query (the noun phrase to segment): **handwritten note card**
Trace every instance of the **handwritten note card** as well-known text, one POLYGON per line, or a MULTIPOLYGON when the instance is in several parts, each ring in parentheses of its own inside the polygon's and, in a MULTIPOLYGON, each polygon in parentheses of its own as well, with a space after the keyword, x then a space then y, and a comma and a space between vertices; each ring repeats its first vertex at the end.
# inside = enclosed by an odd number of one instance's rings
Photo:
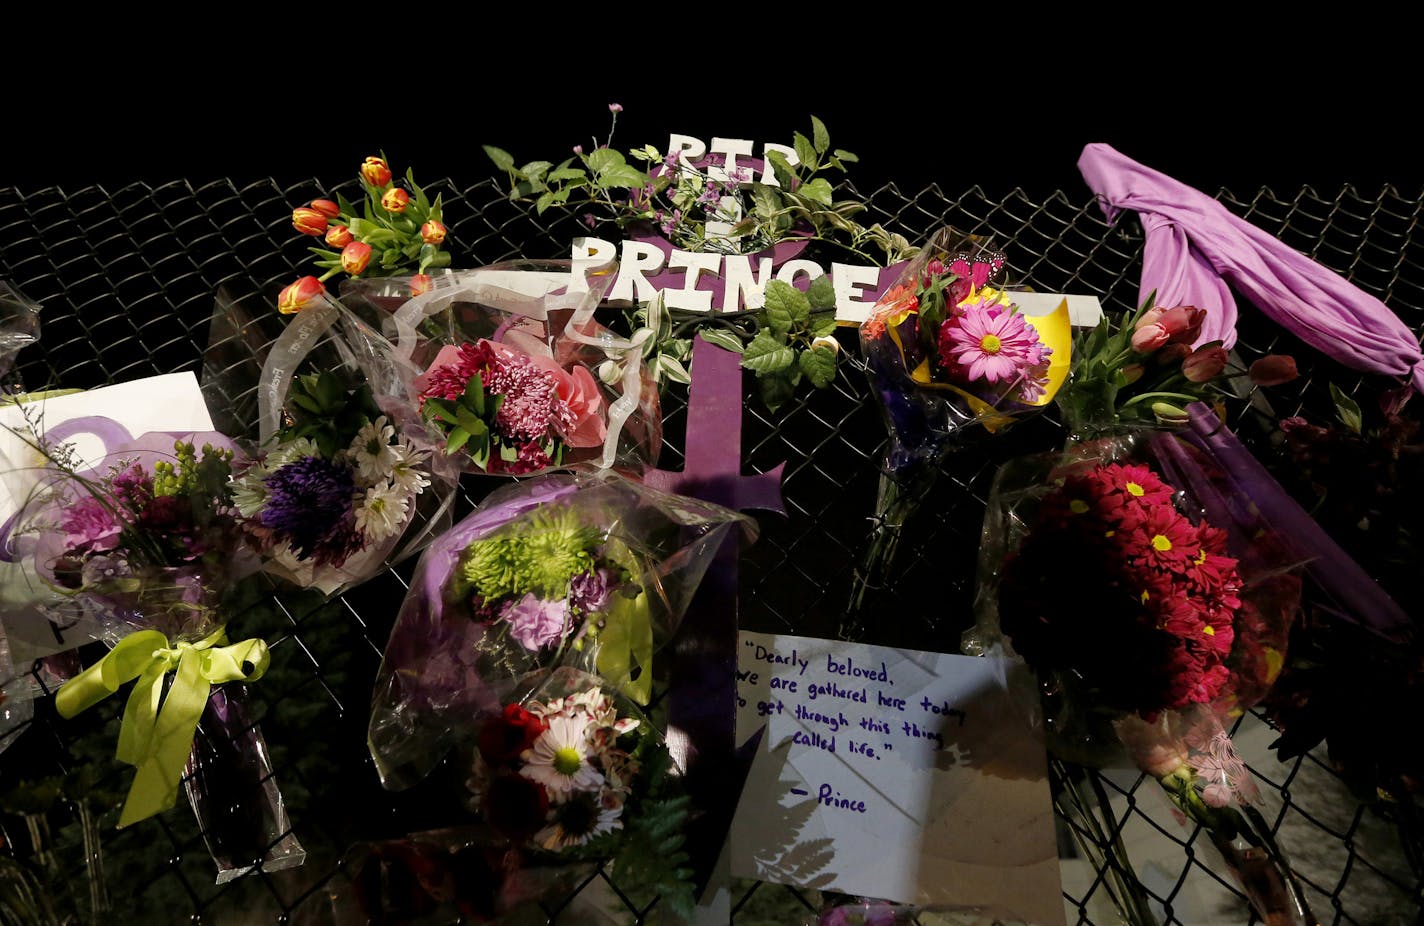
POLYGON ((1042 924, 1065 923, 1043 739, 1030 728, 1024 708, 1035 697, 1030 678, 1005 661, 743 632, 739 643, 737 739, 739 743, 764 730, 731 830, 732 874, 908 903, 980 906, 1012 919, 1042 924))

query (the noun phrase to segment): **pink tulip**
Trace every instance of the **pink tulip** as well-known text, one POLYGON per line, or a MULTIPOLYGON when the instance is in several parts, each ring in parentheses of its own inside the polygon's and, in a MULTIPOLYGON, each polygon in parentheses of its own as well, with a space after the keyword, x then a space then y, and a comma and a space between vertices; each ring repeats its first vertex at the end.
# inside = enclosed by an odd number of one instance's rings
POLYGON ((1251 364, 1248 372, 1252 382, 1262 386, 1274 386, 1289 382, 1297 378, 1299 374, 1296 363, 1292 356, 1271 354, 1262 357, 1251 364))
POLYGON ((1210 344, 1199 348, 1193 352, 1183 361, 1182 372, 1188 381, 1194 383, 1204 383, 1220 375, 1227 365, 1229 358, 1227 351, 1219 344, 1210 344))

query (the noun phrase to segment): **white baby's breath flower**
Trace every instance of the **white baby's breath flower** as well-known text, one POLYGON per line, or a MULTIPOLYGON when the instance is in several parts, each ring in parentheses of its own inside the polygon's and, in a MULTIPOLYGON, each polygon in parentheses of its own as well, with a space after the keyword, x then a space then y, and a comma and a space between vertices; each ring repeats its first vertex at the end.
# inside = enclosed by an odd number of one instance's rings
POLYGON ((387 478, 397 459, 396 448, 390 443, 396 433, 394 428, 384 415, 362 427, 352 442, 349 451, 363 485, 372 485, 387 478))
POLYGON ((421 468, 429 458, 429 452, 415 449, 408 441, 393 448, 395 459, 391 466, 389 477, 394 486, 410 494, 420 494, 430 483, 430 478, 421 468))
POLYGON ((409 494, 383 483, 367 489, 365 496, 356 506, 354 514, 357 529, 363 533, 369 543, 378 543, 401 532, 407 518, 409 494))

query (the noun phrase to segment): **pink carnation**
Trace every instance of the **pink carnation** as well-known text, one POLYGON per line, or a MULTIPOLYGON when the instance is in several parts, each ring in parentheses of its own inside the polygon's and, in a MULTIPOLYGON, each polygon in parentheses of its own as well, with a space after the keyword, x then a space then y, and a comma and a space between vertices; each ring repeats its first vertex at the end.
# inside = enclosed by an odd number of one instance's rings
POLYGON ((528 651, 535 651, 558 642, 564 634, 568 620, 568 605, 566 600, 544 600, 530 593, 525 595, 522 599, 507 606, 501 617, 509 626, 511 636, 528 651))

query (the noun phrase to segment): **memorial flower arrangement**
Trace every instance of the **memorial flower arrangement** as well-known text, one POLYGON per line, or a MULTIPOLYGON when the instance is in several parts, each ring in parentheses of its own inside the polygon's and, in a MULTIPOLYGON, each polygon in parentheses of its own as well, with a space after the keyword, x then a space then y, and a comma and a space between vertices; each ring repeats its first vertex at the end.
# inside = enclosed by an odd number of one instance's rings
POLYGON ((278 563, 285 574, 302 584, 319 583, 325 570, 347 581, 363 577, 393 549, 415 516, 417 497, 433 484, 428 455, 399 434, 375 404, 367 384, 351 388, 334 372, 325 371, 296 377, 286 400, 288 414, 273 443, 264 453, 239 468, 232 480, 233 503, 242 518, 241 526, 257 550, 278 563), (353 559, 363 554, 366 565, 358 568, 353 559))
POLYGON ((531 673, 563 665, 598 674, 607 692, 617 692, 640 704, 651 699, 656 649, 671 637, 721 540, 736 526, 749 527, 749 519, 718 506, 660 492, 609 471, 581 471, 574 474, 551 474, 502 488, 424 551, 387 645, 374 695, 369 740, 378 769, 388 786, 404 786, 421 777, 448 748, 470 739, 469 720, 500 709, 512 684, 531 673))
POLYGON ((578 364, 565 368, 549 357, 527 354, 502 343, 484 339, 442 349, 431 368, 416 382, 420 413, 444 438, 443 452, 450 455, 462 450, 476 467, 488 473, 518 475, 555 467, 564 461, 566 448, 601 448, 607 435, 606 412, 600 386, 588 369, 578 364))
POLYGON ((1055 399, 1071 439, 1090 437, 1105 429, 1156 423, 1179 423, 1186 420, 1185 406, 1196 401, 1212 401, 1226 393, 1219 382, 1223 376, 1247 374, 1256 385, 1269 386, 1288 382, 1296 377, 1295 361, 1286 355, 1265 355, 1244 370, 1235 364, 1220 340, 1198 344, 1206 317, 1203 309, 1188 305, 1165 307, 1155 305, 1151 294, 1137 310, 1124 313, 1107 312, 1091 330, 1074 334, 1071 373, 1055 399))
POLYGON ((118 820, 123 828, 173 807, 185 768, 205 773, 189 780, 187 791, 218 865, 220 883, 244 872, 258 859, 271 871, 302 864, 305 854, 291 833, 260 734, 250 723, 240 727, 229 722, 241 692, 218 686, 260 680, 270 661, 265 642, 256 637, 229 644, 227 623, 247 616, 261 598, 252 585, 257 559, 245 548, 231 480, 232 467, 243 463, 233 444, 222 434, 147 434, 127 441, 97 425, 109 453, 95 466, 85 464, 71 445, 51 442, 33 420, 27 439, 50 463, 36 490, 6 529, 6 555, 31 557, 36 574, 67 595, 76 611, 95 619, 111 652, 60 686, 54 701, 59 716, 71 718, 134 682, 120 728, 116 758, 137 769, 118 820))
POLYGON ((433 203, 415 182, 409 169, 405 178, 409 191, 396 184, 385 156, 366 157, 358 173, 365 196, 359 209, 338 192, 336 201, 320 198, 292 210, 292 228, 305 235, 322 239, 327 247, 312 247, 316 265, 326 271, 320 276, 303 276, 282 290, 277 307, 284 314, 295 314, 325 290, 325 281, 342 272, 354 277, 415 274, 414 287, 419 290, 429 285, 428 270, 449 266, 450 255, 441 249, 449 233, 443 221, 441 197, 437 195, 433 203))
MULTIPOLYGON (((981 654, 1000 647, 1020 655, 1042 678, 1050 746, 1061 759, 1097 766, 1123 750, 1162 786, 1177 810, 1204 828, 1258 911, 1268 922, 1308 922, 1308 908, 1254 800, 1254 787, 1231 747, 1222 721, 1258 703, 1277 679, 1300 602, 1301 582, 1292 552, 1258 510, 1240 504, 1224 463, 1190 436, 1159 429, 1072 445, 1064 454, 1014 461, 1000 470, 992 493, 981 546, 978 626, 966 635, 965 650, 981 654), (1066 606, 1069 598, 1092 603, 1089 607, 1066 606)), ((1138 921, 1151 921, 1139 886, 1125 882, 1117 894, 1138 921)), ((1084 808, 1072 805, 1064 812, 1081 816, 1084 808)))
POLYGON ((945 228, 908 267, 901 281, 885 293, 860 329, 862 353, 890 435, 877 498, 872 535, 855 581, 850 610, 860 610, 868 590, 884 586, 906 518, 925 501, 944 458, 973 428, 993 432, 1047 403, 1061 384, 1069 362, 1069 329, 1065 305, 1052 315, 1030 319, 1017 310, 1010 293, 991 285, 1001 275, 1007 259, 989 243, 945 228))

